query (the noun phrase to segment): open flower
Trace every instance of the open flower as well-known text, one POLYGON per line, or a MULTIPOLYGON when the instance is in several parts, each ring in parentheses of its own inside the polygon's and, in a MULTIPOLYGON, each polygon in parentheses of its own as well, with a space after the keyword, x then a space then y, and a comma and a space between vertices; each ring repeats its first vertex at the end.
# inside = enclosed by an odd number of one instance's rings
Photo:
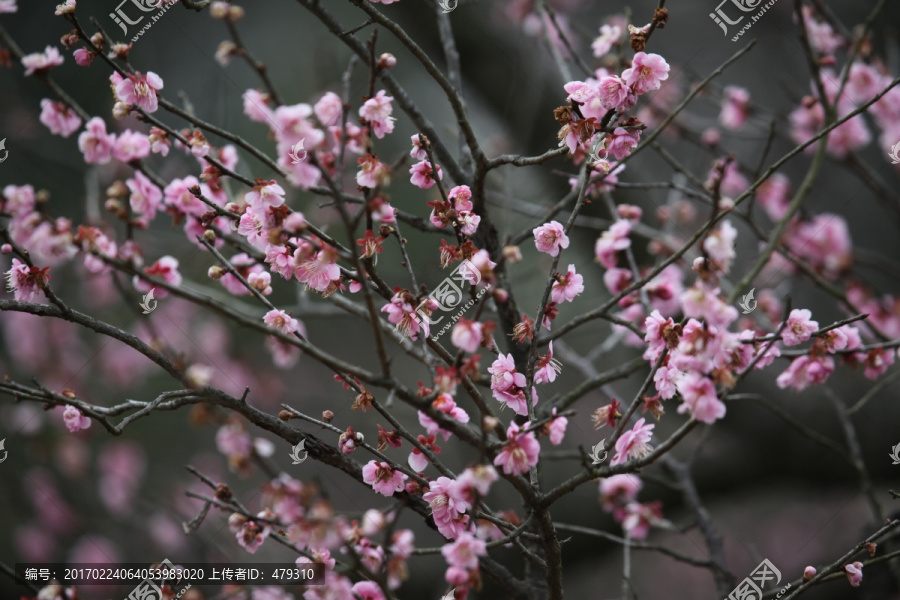
POLYGON ((494 460, 493 464, 502 468, 507 475, 523 474, 528 472, 530 468, 536 465, 539 459, 540 446, 533 432, 521 433, 519 426, 515 423, 511 423, 507 431, 508 440, 494 460))
POLYGON ((362 469, 364 482, 372 486, 375 491, 386 496, 391 496, 396 492, 403 490, 404 486, 404 481, 409 477, 399 471, 393 470, 389 463, 372 460, 367 463, 362 469))
POLYGON ((448 565, 468 569, 477 569, 479 562, 477 557, 486 555, 486 541, 477 538, 470 533, 464 532, 459 535, 454 542, 446 545, 442 547, 441 552, 448 564, 448 565))
POLYGON ((662 81, 668 79, 670 67, 662 56, 655 54, 649 54, 642 52, 637 52, 632 61, 632 67, 623 71, 622 76, 626 83, 631 86, 638 95, 659 89, 662 81))
POLYGON ((293 333, 299 330, 299 322, 284 311, 282 310, 271 310, 265 314, 263 319, 265 324, 284 333, 289 334, 293 333))
POLYGON ((615 447, 617 452, 610 464, 614 466, 625 462, 630 458, 641 458, 650 453, 651 449, 649 442, 652 435, 652 431, 656 426, 653 424, 645 425, 645 419, 642 418, 636 422, 631 431, 625 431, 617 441, 615 447))
POLYGON ((812 333, 818 330, 818 322, 811 320, 811 311, 807 309, 793 309, 788 318, 787 323, 782 333, 782 341, 785 346, 793 346, 809 339, 812 333))
POLYGON ((91 419, 83 415, 80 410, 73 406, 67 405, 63 413, 63 418, 66 428, 71 432, 75 432, 82 429, 88 429, 91 425, 91 419))
POLYGON ((558 277, 554 282, 551 289, 551 297, 552 301, 559 304, 565 301, 573 302, 574 298, 584 291, 583 276, 576 273, 574 264, 570 264, 566 273, 558 277))
POLYGON ((554 257, 558 255, 560 248, 566 249, 569 245, 569 240, 562 225, 556 221, 552 221, 533 229, 533 232, 537 249, 554 257))
POLYGON ((157 91, 163 89, 164 85, 162 79, 152 71, 148 71, 146 74, 136 73, 121 79, 115 86, 115 92, 118 100, 126 104, 136 106, 151 114, 158 109, 157 91))
POLYGON ((860 561, 855 562, 844 566, 844 571, 848 578, 849 582, 852 587, 858 587, 861 583, 863 575, 862 571, 863 565, 860 561))
POLYGON ((43 53, 34 53, 24 56, 21 60, 22 64, 25 68, 25 75, 29 76, 37 72, 46 71, 53 67, 63 64, 64 60, 57 48, 47 45, 43 53))

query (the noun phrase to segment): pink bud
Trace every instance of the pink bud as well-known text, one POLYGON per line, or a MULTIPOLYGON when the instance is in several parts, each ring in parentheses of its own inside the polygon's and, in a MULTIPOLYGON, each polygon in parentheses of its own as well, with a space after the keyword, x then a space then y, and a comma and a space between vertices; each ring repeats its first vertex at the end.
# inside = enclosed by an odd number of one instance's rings
POLYGON ((379 58, 378 63, 378 67, 382 69, 389 69, 394 67, 397 63, 397 59, 390 53, 383 53, 379 58))
POLYGON ((1 252, 6 255, 11 254, 13 250, 12 245, 7 243, 0 246, 0 252, 1 252))
POLYGON ((815 576, 817 572, 815 568, 811 566, 807 566, 804 570, 803 575, 803 581, 807 581, 811 580, 815 576))

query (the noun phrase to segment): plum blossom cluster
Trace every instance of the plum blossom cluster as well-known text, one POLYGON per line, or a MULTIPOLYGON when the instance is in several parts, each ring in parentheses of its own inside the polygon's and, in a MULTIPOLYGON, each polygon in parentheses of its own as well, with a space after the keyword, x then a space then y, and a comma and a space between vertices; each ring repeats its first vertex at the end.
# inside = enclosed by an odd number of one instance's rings
MULTIPOLYGON (((713 155, 708 174, 664 185, 676 198, 653 214, 618 199, 625 186, 653 188, 645 181, 624 182, 624 167, 648 143, 642 132, 667 123, 681 93, 667 59, 644 49, 650 36, 666 25, 668 11, 656 9, 652 26, 635 27, 618 15, 605 20, 589 49, 599 65, 586 80, 565 83, 566 105, 556 108, 557 146, 536 159, 511 154, 491 159, 475 137, 459 92, 449 95, 464 149, 458 160, 390 71, 399 63, 390 53, 376 57, 374 34, 365 61, 350 63, 344 83, 305 98, 284 98, 235 33, 244 9, 230 2, 208 2, 209 17, 227 21, 233 41, 220 44, 216 59, 245 58, 261 76, 263 87, 242 93, 243 114, 264 137, 263 148, 221 130, 172 103, 162 77, 127 58, 131 46, 83 32, 75 0, 66 0, 54 13, 76 28, 61 43, 20 57, 23 74, 45 82, 64 67, 106 69, 108 115, 91 116, 61 93, 39 101, 39 121, 75 149, 104 182, 106 215, 79 223, 47 212, 48 193, 27 184, 4 186, 0 200, 3 267, 12 310, 81 319, 52 292, 73 261, 101 302, 129 280, 132 292, 178 297, 263 335, 273 365, 290 373, 301 358, 327 366, 337 384, 321 419, 256 400, 291 393, 251 361, 229 357, 230 334, 222 323, 186 309, 168 321, 196 325, 203 364, 165 346, 157 329, 143 323, 119 335, 188 388, 175 397, 193 405, 192 424, 215 424, 214 444, 231 472, 247 478, 276 451, 272 441, 252 435, 251 422, 287 440, 288 421, 303 420, 315 448, 310 454, 353 478, 367 498, 392 507, 346 512, 313 480, 270 475, 252 511, 222 482, 202 512, 222 510, 237 547, 253 555, 274 542, 295 552, 297 565, 318 561, 328 568, 325 584, 305 591, 304 600, 387 600, 408 578, 414 554, 441 554, 445 582, 461 599, 481 588, 485 573, 502 586, 510 571, 498 566, 493 547, 517 548, 547 576, 552 597, 562 597, 560 545, 549 511, 556 500, 599 478, 600 504, 630 540, 645 540, 654 528, 671 528, 660 501, 638 501, 645 481, 635 475, 680 440, 662 438, 666 402, 673 400, 684 430, 730 418, 728 396, 752 370, 770 373, 779 389, 799 391, 827 382, 840 363, 876 380, 893 368, 900 343, 900 300, 877 293, 853 274, 855 254, 846 218, 802 204, 809 185, 795 186, 783 171, 751 179, 747 161, 722 147, 733 132, 745 132, 759 113, 747 88, 729 84, 716 93, 718 128, 694 131, 691 118, 679 119, 680 136, 713 155), (573 193, 517 235, 492 218, 497 168, 553 160, 581 167, 580 176, 565 175, 573 193), (615 455, 606 467, 568 461, 567 434, 586 418, 573 404, 590 393, 609 396, 587 419, 613 431, 615 455), (370 331, 378 360, 352 365, 340 344, 306 325, 325 307, 360 320, 370 331), (782 303, 785 279, 806 277, 839 298, 847 319, 830 325, 823 311, 782 303), (635 372, 623 367, 597 375, 594 358, 627 353, 647 376, 645 388, 629 403, 614 399, 606 386, 635 372), (206 258, 207 291, 189 279, 198 265, 172 250, 152 253, 149 240, 163 225, 181 232, 190 250, 206 258), (472 313, 452 319, 447 347, 432 335, 432 317, 470 290, 472 313), (581 357, 564 334, 598 318, 612 323, 591 353, 581 357), (511 284, 520 283, 527 251, 545 268, 537 307, 511 284), (758 286, 760 312, 742 318, 733 301, 737 281, 758 286), (763 260, 741 280, 738 242, 759 247, 763 260), (519 493, 523 511, 496 509, 501 482, 519 493), (405 520, 411 512, 426 520, 431 541, 418 544, 405 520), (751 196, 778 239, 736 206, 751 196), (458 264, 449 277, 429 293, 422 274, 458 264), (602 226, 579 212, 601 198, 607 209, 602 226), (569 468, 563 483, 549 488, 540 471, 569 468), (239 399, 222 390, 222 372, 245 392, 239 399), (563 391, 576 368, 587 380, 563 391), (691 200, 714 213, 702 223, 691 200), (457 446, 473 450, 456 469, 457 446), (364 67, 367 86, 359 98, 356 80, 364 67), (347 405, 359 421, 341 422, 347 405), (291 159, 299 143, 309 159, 291 159), (738 239, 748 229, 760 238, 738 239), (588 220, 593 234, 581 240, 588 220)), ((845 118, 893 84, 892 76, 867 45, 841 70, 836 53, 852 43, 806 5, 800 13, 817 66, 811 91, 791 113, 784 135, 804 144, 837 119, 820 155, 859 169, 855 153, 873 143, 873 123, 886 141, 900 140, 898 86, 852 118, 845 118)), ((568 9, 580 0, 537 3, 514 0, 499 10, 508 21, 546 39, 557 59, 575 62, 568 9)), ((141 453, 118 446, 99 460, 103 504, 118 516, 126 515, 139 490, 141 453)), ((56 424, 73 445, 112 421, 68 388, 57 394, 38 388, 25 395, 64 409, 56 424)), ((13 321, 9 327, 26 357, 39 355, 32 339, 72 340, 13 321)), ((102 368, 130 385, 147 366, 113 355, 102 368)), ((381 9, 399 0, 373 0, 362 5, 382 31, 395 32, 381 9)), ((863 562, 839 565, 853 587, 861 586, 863 562)), ((256 591, 248 600, 287 599, 281 591, 256 591)), ((332 30, 328 9, 313 2, 309 8, 332 30)), ((0 14, 17 12, 16 0, 0 0, 0 14)), ((340 31, 354 49, 356 31, 340 31)), ((84 320, 95 332, 114 327, 84 320)), ((60 595, 47 587, 40 600, 60 595)))

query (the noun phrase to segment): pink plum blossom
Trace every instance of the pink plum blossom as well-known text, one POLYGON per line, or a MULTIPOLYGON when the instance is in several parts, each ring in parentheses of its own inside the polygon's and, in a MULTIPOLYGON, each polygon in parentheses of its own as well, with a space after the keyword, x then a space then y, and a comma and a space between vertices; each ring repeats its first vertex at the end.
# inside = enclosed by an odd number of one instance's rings
POLYGON ((645 425, 645 419, 638 420, 630 431, 625 431, 616 442, 616 454, 613 458, 610 464, 614 466, 625 462, 631 458, 641 458, 650 453, 651 449, 649 444, 655 424, 645 425))
POLYGON ((576 273, 574 264, 570 264, 566 273, 558 277, 552 285, 551 292, 551 297, 552 301, 560 304, 566 301, 571 302, 575 300, 573 299, 584 291, 583 276, 576 273))
POLYGON ((467 569, 475 569, 479 566, 478 557, 486 555, 486 542, 467 532, 463 532, 452 543, 444 545, 440 551, 449 565, 467 569))
POLYGON ((459 349, 469 353, 475 353, 482 342, 483 328, 481 323, 477 321, 471 321, 463 317, 461 317, 454 327, 451 333, 451 343, 459 349))
POLYGON ((78 142, 78 146, 84 156, 85 163, 90 164, 104 164, 110 161, 112 151, 115 140, 115 134, 107 134, 106 125, 104 120, 98 117, 94 117, 86 123, 85 130, 79 135, 78 142))
POLYGON ((622 28, 617 25, 611 24, 605 24, 600 27, 600 35, 592 42, 591 46, 594 57, 601 58, 607 54, 611 49, 613 45, 618 44, 622 36, 622 28))
POLYGON ((778 221, 786 214, 791 197, 791 184, 789 178, 785 175, 781 173, 774 173, 771 177, 766 180, 757 188, 756 196, 759 203, 772 221, 778 221))
POLYGON ((29 185, 18 186, 12 185, 7 185, 2 190, 2 210, 16 217, 21 217, 30 213, 35 209, 35 194, 33 186, 29 185))
POLYGON ((559 254, 560 248, 566 249, 569 245, 569 240, 562 225, 556 221, 552 221, 533 229, 533 233, 538 251, 543 252, 555 257, 559 254))
POLYGON ((273 180, 265 182, 260 182, 244 195, 245 202, 256 210, 261 212, 270 207, 278 207, 284 204, 285 190, 273 180))
POLYGON ((381 162, 374 155, 369 154, 358 159, 360 169, 356 176, 356 181, 359 186, 373 189, 388 183, 390 179, 390 170, 388 166, 381 162))
POLYGON ((655 54, 649 54, 642 52, 637 52, 633 58, 631 67, 622 72, 622 77, 626 83, 634 89, 635 93, 640 95, 660 88, 662 81, 668 79, 670 67, 662 56, 655 54))
POLYGON ((147 223, 151 222, 162 205, 163 192, 148 178, 141 171, 135 171, 135 177, 132 179, 127 179, 126 184, 131 193, 129 202, 132 210, 136 213, 140 214, 147 223))
POLYGON ((794 346, 810 339, 812 333, 818 330, 819 327, 817 322, 811 319, 811 311, 807 309, 793 309, 788 317, 786 325, 782 332, 782 341, 785 346, 794 346))
POLYGON ((616 127, 613 132, 607 135, 606 139, 607 151, 617 159, 615 160, 621 160, 630 155, 633 149, 638 145, 640 138, 641 130, 629 130, 622 127, 616 127))
POLYGON ((736 86, 726 86, 723 92, 723 100, 719 120, 723 127, 732 130, 737 130, 741 128, 747 120, 749 110, 750 94, 748 90, 742 87, 736 86))
POLYGON ((8 289, 14 293, 15 300, 19 302, 31 302, 38 295, 44 296, 43 287, 50 279, 49 271, 50 267, 46 267, 42 269, 37 267, 30 267, 16 258, 12 258, 12 267, 6 272, 7 284, 8 289))
POLYGON ((466 493, 466 486, 459 481, 442 476, 429 483, 429 490, 423 494, 424 501, 428 503, 432 511, 432 516, 440 533, 449 539, 454 539, 464 532, 468 521, 465 515, 466 511, 471 507, 471 502, 466 493))
MULTIPOLYGON (((427 152, 420 139, 420 134, 413 134, 411 137, 411 141, 412 147, 410 153, 410 157, 419 161, 427 160, 427 152)), ((428 137, 422 136, 421 137, 425 137, 426 143, 428 137)))
POLYGON ((547 426, 549 434, 550 443, 557 446, 561 444, 564 438, 568 423, 568 419, 563 416, 556 416, 556 407, 554 407, 551 414, 552 418, 547 426))
MULTIPOLYGON (((435 179, 431 164, 428 160, 424 160, 411 167, 409 171, 411 175, 411 183, 416 186, 422 189, 430 189, 435 183, 435 179)), ((440 165, 435 165, 437 173, 437 179, 442 179, 443 177, 440 165)))
POLYGON ((340 278, 340 268, 337 264, 338 254, 332 247, 326 246, 311 256, 301 258, 301 248, 296 251, 294 257, 295 263, 294 276, 302 283, 319 292, 325 292, 333 282, 340 278))
POLYGON ((113 150, 113 156, 120 162, 126 163, 149 156, 151 148, 150 142, 147 136, 143 133, 127 130, 118 136, 115 142, 113 150))
POLYGON ((517 372, 512 354, 505 355, 500 354, 488 369, 491 376, 491 388, 495 399, 510 406, 519 416, 528 414, 523 388, 527 382, 524 375, 517 372))
POLYGON ((737 235, 737 231, 728 220, 725 220, 705 238, 703 242, 703 247, 707 254, 714 268, 723 273, 728 273, 732 262, 736 256, 735 247, 735 243, 737 235))
POLYGON ((273 120, 274 116, 269 104, 269 95, 256 90, 250 89, 243 94, 243 111, 252 121, 264 123, 273 120))
POLYGON ((482 496, 487 496, 491 486, 499 477, 496 471, 491 465, 484 464, 480 464, 474 467, 468 467, 460 475, 457 481, 465 487, 469 487, 473 488, 482 496))
POLYGON ((688 372, 676 385, 684 400, 678 408, 678 413, 689 412, 693 418, 704 423, 711 424, 725 416, 726 407, 717 396, 715 386, 711 380, 695 372, 688 372))
POLYGON ((389 463, 371 460, 362 469, 364 482, 368 484, 378 493, 387 496, 392 496, 395 492, 402 491, 404 487, 403 481, 407 479, 407 475, 403 474, 402 472, 393 470, 389 463))
MULTIPOLYGON (((236 538, 239 545, 246 549, 251 554, 255 553, 267 538, 271 531, 270 527, 249 519, 244 516, 234 512, 229 520, 229 526, 236 538)), ((266 517, 267 513, 264 511, 258 514, 259 517, 266 517)))
POLYGON ((626 110, 631 108, 637 103, 637 97, 634 91, 624 79, 618 76, 613 75, 602 78, 599 82, 598 87, 599 98, 603 108, 607 109, 626 110))
POLYGON ((286 334, 290 334, 299 330, 299 322, 284 311, 275 309, 268 311, 263 318, 265 324, 286 334))
POLYGON ((18 8, 16 4, 17 0, 0 0, 0 14, 7 13, 15 13, 18 8))
POLYGON ((67 137, 79 129, 81 125, 82 121, 76 112, 63 103, 52 101, 48 99, 42 99, 40 104, 42 109, 39 119, 53 134, 67 137))
POLYGON ((96 56, 96 54, 90 51, 85 48, 77 48, 73 53, 73 57, 77 65, 82 67, 86 67, 90 65, 93 61, 96 56))
POLYGON ((381 308, 381 311, 388 314, 388 321, 397 326, 397 329, 415 341, 420 331, 427 337, 430 331, 429 320, 420 312, 426 312, 430 307, 426 300, 426 305, 415 305, 415 299, 408 290, 394 289, 395 293, 388 304, 381 308))
POLYGON ((391 116, 393 108, 391 103, 394 99, 386 94, 385 90, 379 90, 375 97, 367 99, 359 110, 359 116, 364 120, 369 122, 376 137, 379 139, 383 138, 386 134, 393 132, 395 119, 391 116))
POLYGON ((802 391, 810 385, 820 384, 827 380, 835 368, 833 359, 829 356, 813 358, 806 356, 799 356, 792 361, 788 368, 777 377, 776 382, 777 386, 782 389, 791 387, 798 391, 802 391))
MULTIPOLYGON (((169 256, 164 256, 148 267, 143 268, 144 273, 149 276, 164 280, 168 284, 175 287, 181 286, 182 281, 182 276, 178 270, 179 262, 176 258, 169 256)), ((133 284, 136 290, 143 293, 147 293, 154 285, 135 275, 133 280, 133 284)), ((155 288, 156 298, 160 299, 166 297, 169 293, 163 288, 155 288)))
POLYGON ((616 252, 624 250, 631 246, 631 242, 629 236, 631 229, 631 224, 629 220, 621 219, 615 222, 607 231, 603 232, 596 242, 595 247, 595 252, 596 260, 602 264, 605 268, 610 269, 616 267, 617 261, 616 252))
POLYGON ((22 64, 25 68, 25 75, 30 76, 37 72, 45 71, 63 64, 64 58, 59 52, 57 48, 48 45, 45 49, 43 53, 34 53, 23 56, 21 60, 22 64))
POLYGON ((385 600, 386 597, 378 584, 372 581, 362 581, 355 583, 352 587, 353 594, 361 600, 385 600))
POLYGON ((603 509, 608 512, 612 512, 619 506, 623 506, 636 500, 637 496, 643 485, 639 477, 632 474, 617 474, 600 480, 599 489, 603 509))
POLYGON ((850 564, 844 565, 844 571, 847 576, 849 582, 852 587, 859 587, 861 583, 863 575, 862 571, 863 567, 863 563, 857 561, 850 564))
POLYGON ((536 364, 535 367, 534 384, 538 384, 549 383, 555 381, 557 375, 561 369, 561 365, 553 356, 552 340, 551 341, 546 355, 542 356, 536 364))
POLYGON ((64 423, 69 432, 74 432, 83 429, 88 429, 91 425, 91 419, 83 414, 79 409, 71 405, 67 405, 63 413, 63 417, 64 423))
POLYGON ((313 111, 316 117, 322 125, 327 126, 335 124, 341 118, 343 110, 343 103, 339 95, 329 91, 324 94, 322 98, 313 106, 313 111))
POLYGON ((155 112, 158 108, 157 92, 164 87, 162 79, 152 71, 148 71, 146 74, 136 73, 121 79, 115 86, 115 92, 118 100, 128 105, 134 105, 149 113, 155 112))
POLYGON ((501 451, 494 459, 493 464, 502 468, 503 472, 508 475, 525 474, 538 463, 540 447, 533 432, 521 433, 518 425, 512 422, 507 430, 507 443, 503 446, 501 451))

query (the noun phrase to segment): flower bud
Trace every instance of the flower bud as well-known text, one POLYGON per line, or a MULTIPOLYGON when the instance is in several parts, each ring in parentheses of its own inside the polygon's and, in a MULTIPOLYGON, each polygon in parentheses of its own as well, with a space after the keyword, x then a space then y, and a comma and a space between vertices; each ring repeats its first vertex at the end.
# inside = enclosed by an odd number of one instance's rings
POLYGON ((128 116, 131 111, 131 105, 121 102, 116 102, 113 108, 112 113, 114 118, 118 120, 123 119, 128 116))
POLYGON ((212 2, 209 9, 210 11, 210 16, 215 19, 224 19, 228 14, 230 8, 228 2, 222 1, 221 0, 212 2))
POLYGON ((208 277, 214 280, 219 280, 225 274, 225 270, 221 266, 213 265, 208 270, 208 277))
POLYGON ((384 53, 379 57, 377 65, 379 69, 391 69, 396 65, 397 61, 396 57, 390 53, 384 53))
MULTIPOLYGON (((223 483, 219 483, 216 487, 215 492, 215 497, 220 500, 226 501, 232 498, 232 494, 230 489, 227 485, 223 483)), ((235 513, 231 517, 237 516, 243 518, 243 516, 235 513)))
POLYGON ((326 423, 330 423, 332 422, 334 417, 334 413, 330 410, 325 410, 322 414, 322 420, 326 423))
POLYGON ((216 240, 216 235, 214 231, 208 229, 204 231, 203 236, 204 240, 212 245, 216 240))
POLYGON ((807 566, 804 570, 803 575, 803 581, 809 581, 814 578, 817 572, 815 568, 811 566, 807 566))
POLYGON ((520 248, 517 246, 503 246, 502 252, 504 259, 508 262, 513 263, 517 263, 521 262, 523 258, 520 248))
POLYGON ((286 422, 292 419, 293 415, 290 411, 286 410, 281 410, 278 414, 278 418, 282 421, 286 422))

